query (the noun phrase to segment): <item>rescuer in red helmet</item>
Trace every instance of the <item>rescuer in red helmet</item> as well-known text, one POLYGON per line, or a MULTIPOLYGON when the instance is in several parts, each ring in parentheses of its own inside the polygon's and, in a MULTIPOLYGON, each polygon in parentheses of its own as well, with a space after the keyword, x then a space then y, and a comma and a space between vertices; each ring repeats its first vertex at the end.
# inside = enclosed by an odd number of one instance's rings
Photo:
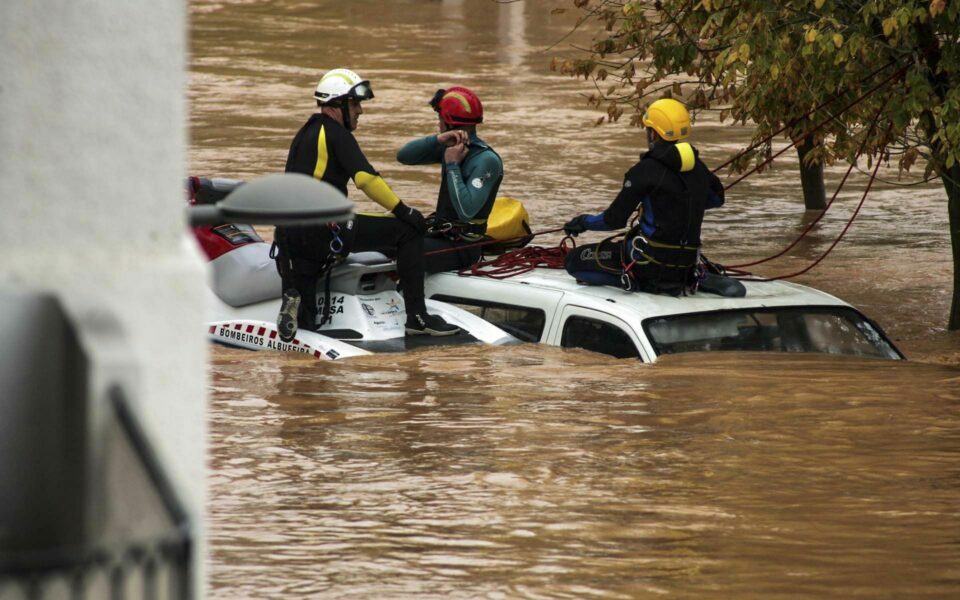
MULTIPOLYGON (((499 155, 485 142, 477 136, 476 127, 483 122, 483 107, 478 96, 468 88, 457 86, 438 90, 429 104, 438 113, 440 133, 408 142, 397 154, 398 161, 407 165, 441 164, 441 180, 436 211, 430 220, 431 232, 425 240, 425 251, 469 245, 483 239, 487 224, 503 175, 503 164, 499 155)), ((473 247, 451 252, 425 256, 425 270, 430 273, 464 268, 478 261, 481 255, 481 248, 473 247)))

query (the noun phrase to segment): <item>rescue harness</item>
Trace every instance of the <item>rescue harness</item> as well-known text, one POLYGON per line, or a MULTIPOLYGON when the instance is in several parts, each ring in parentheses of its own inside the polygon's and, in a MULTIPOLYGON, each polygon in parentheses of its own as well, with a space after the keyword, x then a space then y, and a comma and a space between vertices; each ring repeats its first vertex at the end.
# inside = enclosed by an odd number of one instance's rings
POLYGON ((342 229, 340 223, 330 223, 326 226, 332 235, 328 247, 330 252, 320 261, 303 258, 292 258, 286 239, 275 239, 271 246, 269 254, 270 258, 275 260, 278 271, 282 277, 295 273, 299 275, 313 275, 324 278, 324 298, 322 314, 318 328, 332 321, 331 292, 331 276, 334 268, 340 264, 346 259, 345 246, 340 234, 342 229))

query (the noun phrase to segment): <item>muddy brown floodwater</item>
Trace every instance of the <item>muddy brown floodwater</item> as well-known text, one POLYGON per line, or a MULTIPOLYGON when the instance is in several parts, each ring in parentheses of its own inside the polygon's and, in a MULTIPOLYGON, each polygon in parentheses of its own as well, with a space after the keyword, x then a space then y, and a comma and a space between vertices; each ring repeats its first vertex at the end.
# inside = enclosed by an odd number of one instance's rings
MULTIPOLYGON (((797 280, 849 300, 882 325, 911 360, 902 363, 803 355, 677 354, 652 365, 536 345, 429 350, 327 363, 290 355, 211 349, 210 598, 420 598, 851 597, 952 597, 960 592, 960 336, 945 331, 951 271, 945 193, 937 184, 898 186, 896 168, 885 168, 856 223, 827 261, 797 280)), ((548 72, 553 53, 570 53, 569 40, 546 50, 572 28, 573 17, 550 9, 573 6, 567 0, 496 3, 488 0, 190 1, 190 173, 246 179, 283 170, 289 140, 312 110, 312 90, 324 69, 347 65, 371 80, 376 91, 355 132, 368 157, 405 201, 426 211, 436 193, 436 169, 400 166, 393 155, 406 140, 434 132, 435 118, 427 103, 435 88, 463 83, 479 91, 487 113, 481 133, 504 157, 506 176, 500 193, 523 200, 538 231, 555 228, 577 213, 604 209, 642 148, 640 132, 624 123, 591 127, 598 115, 583 104, 590 85, 548 72)), ((813 218, 802 211, 795 163, 788 160, 730 190, 725 207, 708 214, 703 235, 712 260, 732 264, 775 254, 813 218)), ((817 258, 838 234, 868 179, 862 173, 821 223, 789 256, 756 271, 765 275, 793 272, 817 258)), ((703 116, 692 138, 708 164, 720 164, 748 140, 749 132, 703 116)), ((841 178, 842 165, 828 171, 828 189, 841 178)), ((351 199, 372 207, 354 190, 351 199)))

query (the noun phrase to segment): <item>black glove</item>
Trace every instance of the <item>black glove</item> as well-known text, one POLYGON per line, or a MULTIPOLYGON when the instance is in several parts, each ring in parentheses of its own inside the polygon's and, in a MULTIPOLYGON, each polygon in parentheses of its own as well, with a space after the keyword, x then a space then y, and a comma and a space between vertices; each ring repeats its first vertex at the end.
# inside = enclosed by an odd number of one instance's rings
POLYGON ((565 224, 563 228, 566 234, 574 237, 588 230, 585 221, 589 215, 583 214, 574 218, 565 224))
POLYGON ((427 224, 425 219, 421 212, 413 208, 406 205, 401 200, 394 208, 392 212, 398 220, 411 227, 419 234, 425 234, 427 230, 427 224))

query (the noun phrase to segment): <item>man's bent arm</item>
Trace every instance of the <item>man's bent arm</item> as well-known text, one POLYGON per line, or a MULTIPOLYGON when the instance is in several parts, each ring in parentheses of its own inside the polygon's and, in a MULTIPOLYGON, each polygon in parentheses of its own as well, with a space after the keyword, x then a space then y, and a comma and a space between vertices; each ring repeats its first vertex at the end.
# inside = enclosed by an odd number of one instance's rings
POLYGON ((361 171, 354 173, 353 179, 358 189, 359 189, 372 200, 390 212, 400 203, 400 199, 393 191, 381 176, 361 171))
POLYGON ((723 206, 725 199, 725 190, 719 178, 708 170, 709 176, 709 190, 706 208, 717 208, 723 206))
POLYGON ((407 165, 412 165, 433 164, 441 162, 443 158, 444 146, 438 142, 437 135, 432 135, 426 137, 410 141, 401 148, 397 154, 397 160, 401 163, 407 165))

